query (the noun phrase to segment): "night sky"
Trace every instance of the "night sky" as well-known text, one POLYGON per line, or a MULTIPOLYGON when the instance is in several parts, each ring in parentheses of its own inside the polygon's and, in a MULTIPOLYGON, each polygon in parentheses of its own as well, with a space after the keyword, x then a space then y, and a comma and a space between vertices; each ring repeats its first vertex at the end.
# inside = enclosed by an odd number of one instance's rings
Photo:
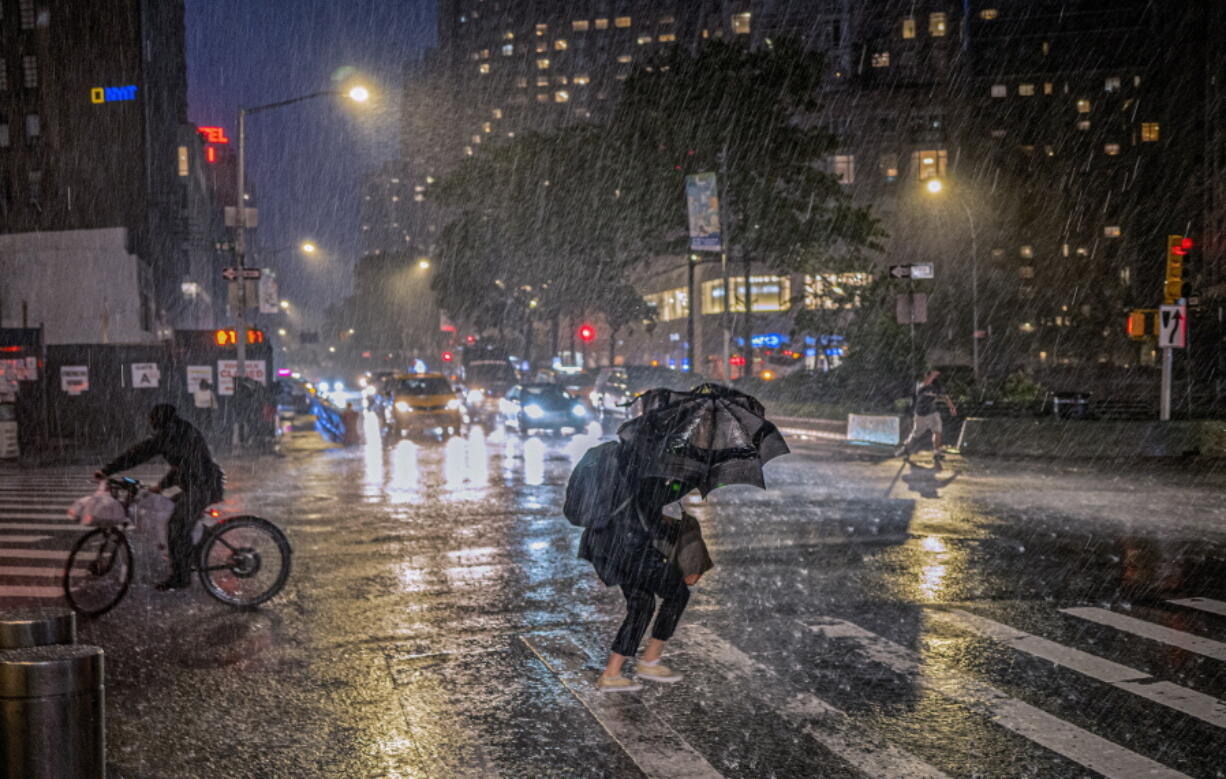
POLYGON ((406 61, 418 58, 435 40, 435 0, 186 0, 186 14, 190 120, 201 125, 223 125, 234 144, 237 140, 237 108, 273 102, 335 87, 335 76, 345 68, 355 69, 376 96, 363 107, 341 98, 324 98, 248 117, 248 189, 259 199, 260 225, 252 244, 274 250, 311 238, 327 253, 311 258, 285 251, 261 263, 277 269, 283 297, 307 308, 309 316, 348 293, 359 246, 359 208, 362 176, 383 161, 397 157, 401 75, 406 61))

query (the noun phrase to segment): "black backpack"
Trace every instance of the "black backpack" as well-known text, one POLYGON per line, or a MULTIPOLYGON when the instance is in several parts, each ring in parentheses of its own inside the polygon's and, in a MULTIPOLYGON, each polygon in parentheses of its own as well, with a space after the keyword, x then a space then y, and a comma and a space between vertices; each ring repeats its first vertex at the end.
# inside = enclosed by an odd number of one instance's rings
POLYGON ((605 527, 614 515, 630 506, 633 496, 619 462, 620 441, 612 441, 595 446, 588 450, 574 468, 567 484, 563 514, 572 524, 579 527, 597 529, 605 527))

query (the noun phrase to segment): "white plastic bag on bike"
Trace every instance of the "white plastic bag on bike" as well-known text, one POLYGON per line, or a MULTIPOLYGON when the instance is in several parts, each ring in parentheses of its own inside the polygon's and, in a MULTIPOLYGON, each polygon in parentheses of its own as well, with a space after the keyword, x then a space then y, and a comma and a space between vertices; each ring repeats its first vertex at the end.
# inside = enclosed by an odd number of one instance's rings
POLYGON ((106 526, 122 524, 127 518, 123 505, 110 495, 105 483, 100 483, 96 491, 92 494, 79 499, 72 504, 68 511, 68 516, 84 525, 95 526, 106 526))

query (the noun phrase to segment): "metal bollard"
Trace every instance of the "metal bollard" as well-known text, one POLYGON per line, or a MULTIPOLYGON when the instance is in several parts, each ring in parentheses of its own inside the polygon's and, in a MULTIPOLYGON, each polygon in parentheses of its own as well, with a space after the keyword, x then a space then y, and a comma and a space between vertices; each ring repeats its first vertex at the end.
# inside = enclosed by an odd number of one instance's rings
POLYGON ((28 607, 6 610, 0 613, 0 650, 5 650, 56 644, 76 644, 76 630, 75 613, 69 609, 48 607, 28 607))
POLYGON ((0 651, 0 776, 28 779, 105 779, 104 652, 97 647, 76 644, 39 646, 0 651))

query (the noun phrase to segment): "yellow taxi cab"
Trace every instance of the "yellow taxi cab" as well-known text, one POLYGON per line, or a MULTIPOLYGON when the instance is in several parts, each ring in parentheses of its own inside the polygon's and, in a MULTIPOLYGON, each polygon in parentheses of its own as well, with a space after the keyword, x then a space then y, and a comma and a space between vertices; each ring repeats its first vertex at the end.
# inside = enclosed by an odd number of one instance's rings
POLYGON ((387 383, 387 401, 384 412, 386 428, 391 435, 396 436, 406 433, 435 433, 441 435, 459 434, 467 420, 463 405, 448 378, 438 373, 395 374, 387 383))

